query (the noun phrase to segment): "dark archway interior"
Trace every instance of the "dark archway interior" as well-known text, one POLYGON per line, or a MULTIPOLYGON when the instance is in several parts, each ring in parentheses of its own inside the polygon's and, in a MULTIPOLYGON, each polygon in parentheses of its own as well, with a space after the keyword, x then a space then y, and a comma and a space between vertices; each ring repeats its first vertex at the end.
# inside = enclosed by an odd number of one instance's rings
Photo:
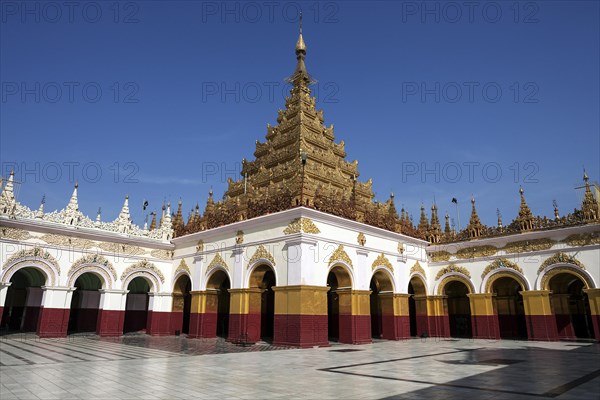
POLYGON ((149 298, 150 284, 144 277, 136 277, 129 283, 128 287, 129 293, 127 294, 125 315, 124 320, 124 333, 145 331, 147 322, 149 298))
POLYGON ((217 291, 217 303, 216 310, 217 314, 216 327, 216 335, 226 338, 228 334, 229 326, 230 296, 229 290, 231 286, 229 278, 225 272, 221 270, 219 270, 212 274, 208 282, 207 287, 208 290, 213 290, 217 291))
POLYGON ((455 280, 446 284, 444 288, 444 293, 447 297, 448 314, 450 329, 450 333, 451 337, 468 338, 472 337, 470 302, 468 297, 469 289, 465 283, 455 280))
POLYGON ((527 338, 527 331, 524 308, 523 300, 522 296, 519 292, 523 290, 520 284, 516 279, 509 277, 503 277, 494 281, 492 287, 492 291, 495 295, 494 299, 496 306, 500 335, 501 338, 512 339, 522 339, 527 338))
POLYGON ((100 301, 100 293, 99 291, 102 287, 102 281, 98 276, 89 272, 78 277, 74 284, 76 288, 72 295, 68 328, 69 332, 92 332, 96 331, 97 320, 98 316, 100 301))
POLYGON ((42 297, 43 293, 41 287, 45 285, 46 281, 45 275, 38 269, 34 267, 26 267, 20 269, 13 274, 10 280, 12 284, 8 289, 0 325, 3 332, 13 332, 17 331, 28 332, 32 332, 36 331, 42 303, 42 297))
POLYGON ((372 338, 379 338, 383 337, 383 311, 382 300, 379 294, 386 292, 393 292, 393 288, 391 280, 387 274, 380 270, 373 275, 370 284, 370 288, 371 292, 370 297, 370 309, 371 331, 372 338))
POLYGON ((274 292, 272 287, 277 285, 274 272, 268 265, 262 265, 255 268, 250 278, 250 288, 258 288, 262 290, 261 295, 260 335, 261 339, 265 341, 272 341, 274 330, 274 311, 275 305, 274 292))
POLYGON ((180 318, 174 326, 174 330, 178 330, 182 333, 188 334, 189 330, 191 306, 191 282, 190 277, 184 274, 179 277, 175 283, 174 287, 172 312, 174 311, 173 318, 177 317, 180 318))
POLYGON ((549 288, 552 292, 552 304, 557 325, 559 338, 572 339, 576 338, 587 339, 595 337, 591 317, 591 313, 587 296, 583 291, 585 284, 579 277, 569 273, 561 273, 552 277, 549 283, 549 288))
POLYGON ((409 298, 409 310, 410 332, 410 336, 416 336, 427 335, 427 308, 425 296, 426 295, 425 285, 421 278, 414 276, 410 281, 408 287, 408 293, 412 295, 409 298))
POLYGON ((329 273, 327 279, 327 285, 329 288, 327 295, 328 323, 328 338, 332 341, 338 341, 339 339, 340 313, 339 315, 339 295, 337 292, 338 288, 351 288, 352 286, 351 278, 348 272, 341 266, 335 266, 329 273))

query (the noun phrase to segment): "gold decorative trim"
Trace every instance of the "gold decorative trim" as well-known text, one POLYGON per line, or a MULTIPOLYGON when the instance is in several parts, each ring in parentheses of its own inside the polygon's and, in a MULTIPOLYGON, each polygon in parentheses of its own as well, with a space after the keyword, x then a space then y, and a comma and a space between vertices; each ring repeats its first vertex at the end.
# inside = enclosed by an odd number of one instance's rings
POLYGON ((134 256, 138 255, 145 254, 145 252, 141 247, 124 244, 111 242, 101 242, 98 246, 100 249, 114 253, 127 255, 134 256))
POLYGON ((75 273, 81 268, 89 264, 90 265, 100 266, 107 271, 108 271, 115 281, 117 280, 117 273, 111 262, 101 255, 97 254, 90 254, 84 256, 80 258, 74 262, 69 270, 67 275, 71 276, 75 273))
POLYGON ((225 269, 229 271, 229 267, 225 261, 219 253, 217 253, 209 264, 207 268, 207 270, 211 270, 215 267, 220 266, 224 267, 225 269))
POLYGON ((398 242, 397 245, 397 250, 400 255, 404 254, 404 246, 402 242, 398 242))
POLYGON ((196 245, 196 253, 199 253, 204 251, 204 242, 203 240, 199 240, 196 245))
POLYGON ((430 255, 432 262, 444 261, 448 261, 450 259, 451 253, 450 253, 446 251, 437 251, 439 252, 434 252, 430 253, 430 255))
POLYGON ((463 248, 456 252, 456 257, 459 259, 467 259, 479 257, 486 257, 491 256, 497 253, 498 249, 496 247, 489 245, 482 246, 475 246, 463 248))
POLYGON ((7 239, 24 240, 31 238, 32 236, 29 232, 25 230, 7 227, 1 227, 0 230, 0 237, 3 238, 7 239))
POLYGON ((419 273, 426 277, 426 273, 425 271, 418 261, 417 260, 413 266, 410 270, 410 274, 417 273, 419 273))
POLYGON ((594 288, 593 283, 583 271, 584 270, 573 265, 568 266, 562 266, 551 270, 545 274, 543 276, 540 283, 540 287, 544 290, 549 290, 549 285, 551 278, 559 274, 564 273, 568 273, 577 277, 583 281, 587 289, 594 288))
POLYGON ((550 249, 553 245, 557 243, 556 241, 545 238, 540 239, 528 240, 510 242, 508 243, 501 249, 508 253, 520 253, 537 251, 550 249))
POLYGON ((461 266, 459 266, 453 263, 451 263, 451 264, 444 268, 439 271, 438 272, 435 278, 437 280, 441 278, 444 275, 448 273, 459 273, 471 278, 471 275, 469 271, 465 268, 461 266))
POLYGON ((574 234, 569 236, 565 239, 560 242, 566 243, 571 246, 584 246, 589 245, 600 244, 600 232, 596 231, 597 232, 593 232, 581 234, 574 234))
POLYGON ((64 246, 75 247, 83 249, 88 249, 93 247, 98 244, 91 240, 80 238, 62 235, 56 234, 44 234, 40 239, 45 242, 49 244, 64 246))
POLYGON ((496 269, 500 269, 505 268, 512 269, 522 274, 523 274, 523 270, 516 264, 510 261, 505 258, 500 258, 495 260, 487 266, 484 270, 481 275, 482 279, 492 271, 496 269))
POLYGON ((302 217, 293 220, 284 230, 284 234, 287 235, 291 234, 304 232, 305 233, 317 234, 321 233, 321 232, 311 219, 302 217))
POLYGON ((176 274, 180 271, 182 271, 186 272, 190 275, 191 275, 191 271, 189 267, 185 261, 185 259, 181 259, 181 260, 178 266, 175 271, 175 275, 176 274))
POLYGON ((151 256, 157 258, 165 260, 169 260, 172 259, 173 255, 174 252, 169 250, 160 249, 156 249, 151 251, 151 256))
POLYGON ((390 271, 394 272, 394 269, 391 263, 383 253, 381 253, 375 260, 372 265, 372 270, 379 266, 383 266, 387 267, 390 271))
POLYGON ((266 249, 264 245, 259 245, 259 246, 252 257, 250 259, 248 263, 248 266, 252 266, 255 262, 261 259, 263 259, 268 260, 274 267, 275 265, 275 260, 271 253, 266 249))
POLYGON ((472 283, 469 279, 464 276, 460 275, 450 275, 452 276, 448 276, 442 280, 439 284, 438 288, 438 292, 439 296, 444 294, 444 289, 447 284, 452 281, 457 281, 461 282, 465 284, 469 290, 470 294, 475 292, 474 287, 472 283))
MULTIPOLYGON (((161 283, 164 283, 165 278, 161 271, 152 263, 146 260, 142 260, 132 265, 125 269, 121 276, 121 281, 123 282, 131 275, 136 272, 150 272, 155 275, 160 279, 161 283)), ((155 288, 156 291, 159 288, 155 288)))
POLYGON ((506 271, 502 271, 493 273, 486 282, 484 293, 492 293, 492 287, 495 282, 499 279, 504 278, 510 278, 516 280, 520 285, 523 291, 529 290, 528 284, 523 277, 518 275, 511 269, 506 269, 506 271))
POLYGON ((238 230, 236 233, 235 243, 239 245, 243 243, 244 241, 244 233, 242 230, 238 230))
POLYGON ((340 244, 336 250, 330 256, 328 265, 330 266, 332 265, 337 261, 342 261, 344 262, 351 267, 353 266, 352 260, 350 258, 344 249, 344 246, 340 244))
POLYGON ((547 259, 542 263, 538 270, 538 274, 544 270, 547 267, 554 264, 570 264, 575 266, 585 271, 584 265, 578 260, 574 257, 561 252, 558 252, 547 259))
POLYGON ((364 246, 365 246, 366 242, 366 238, 363 232, 359 232, 358 236, 357 237, 357 241, 359 245, 364 246))

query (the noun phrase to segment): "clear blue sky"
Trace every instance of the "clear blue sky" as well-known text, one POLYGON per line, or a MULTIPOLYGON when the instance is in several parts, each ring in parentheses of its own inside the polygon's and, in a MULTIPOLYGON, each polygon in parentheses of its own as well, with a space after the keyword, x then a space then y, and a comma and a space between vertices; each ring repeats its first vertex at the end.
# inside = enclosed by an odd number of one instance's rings
POLYGON ((120 2, 117 10, 112 1, 59 3, 2 1, 0 72, 2 85, 0 157, 3 177, 15 166, 20 201, 35 209, 45 193, 47 212, 67 205, 75 177, 79 182, 80 209, 92 218, 100 206, 105 220, 115 219, 128 192, 135 223, 143 223, 142 200, 149 199, 151 209, 159 209, 163 199, 183 200, 186 214, 198 199, 202 209, 211 185, 218 197, 225 191, 227 177, 237 175, 242 157, 252 159, 255 139, 264 140, 267 123, 276 124, 277 109, 284 106, 285 79, 295 68, 294 46, 298 35, 297 10, 303 8, 308 71, 318 80, 318 106, 324 109, 326 125, 335 124, 336 140, 345 140, 349 160, 358 159, 361 181, 372 177, 377 198, 384 201, 393 190, 398 208, 404 203, 417 222, 421 201, 429 208, 435 196, 441 213, 456 215, 451 197, 459 198, 462 226, 466 225, 473 193, 483 223, 495 224, 498 207, 506 224, 515 217, 519 205, 518 188, 522 185, 534 214, 551 215, 554 198, 563 214, 579 206, 581 194, 577 192, 584 164, 592 180, 600 179, 599 98, 599 1, 474 2, 473 9, 458 3, 370 1, 247 3, 243 2, 159 1, 120 2))

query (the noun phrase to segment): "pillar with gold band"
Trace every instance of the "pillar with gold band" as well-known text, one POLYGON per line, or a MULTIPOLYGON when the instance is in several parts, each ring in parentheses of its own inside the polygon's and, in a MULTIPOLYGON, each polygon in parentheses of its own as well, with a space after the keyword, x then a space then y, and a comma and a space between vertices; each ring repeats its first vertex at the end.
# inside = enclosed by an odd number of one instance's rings
POLYGON ((371 334, 370 301, 370 290, 353 290, 350 288, 338 288, 336 291, 339 298, 339 339, 340 343, 357 344, 372 343, 371 334))
POLYGON ((589 303, 591 315, 592 323, 594 334, 596 341, 600 341, 600 288, 594 288, 592 289, 585 289, 583 290, 587 295, 589 303))
POLYGON ((227 340, 236 343, 254 343, 260 340, 261 336, 261 296, 264 289, 256 288, 247 288, 245 289, 228 289, 230 296, 230 307, 228 336, 227 340))
POLYGON ((378 294, 381 304, 381 333, 383 339, 394 340, 404 339, 410 337, 410 321, 408 300, 410 296, 409 294, 401 294, 390 292, 382 292, 378 294))
POLYGON ((523 291, 519 292, 523 297, 528 336, 529 340, 540 340, 553 341, 558 339, 557 327, 555 317, 552 310, 550 299, 551 292, 548 290, 533 290, 531 291, 523 291))
POLYGON ((273 345, 286 345, 303 347, 324 346, 328 345, 327 287, 304 285, 293 285, 289 286, 271 287, 275 293, 274 328, 273 345))
POLYGON ((426 299, 427 319, 428 329, 427 336, 440 337, 449 337, 450 333, 449 320, 447 306, 447 296, 441 295, 434 295, 432 296, 427 296, 426 299))
POLYGON ((467 294, 470 301, 472 332, 473 338, 492 339, 499 339, 500 335, 498 319, 497 313, 494 304, 492 293, 479 293, 475 294, 467 294))

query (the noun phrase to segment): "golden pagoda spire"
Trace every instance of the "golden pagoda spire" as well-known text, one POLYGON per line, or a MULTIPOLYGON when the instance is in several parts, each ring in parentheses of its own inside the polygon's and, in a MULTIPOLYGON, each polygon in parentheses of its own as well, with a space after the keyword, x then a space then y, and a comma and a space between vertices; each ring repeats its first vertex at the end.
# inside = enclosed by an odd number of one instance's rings
POLYGON ((417 229, 426 235, 429 229, 429 222, 425 214, 425 209, 423 204, 421 204, 421 210, 419 223, 417 229))
POLYGON ((178 208, 175 217, 173 221, 173 228, 177 236, 181 236, 183 234, 184 222, 182 210, 182 202, 181 197, 178 202, 178 208))
POLYGON ((594 197, 589 184, 589 178, 584 168, 584 174, 583 178, 585 183, 585 191, 584 198, 582 204, 582 209, 584 221, 589 222, 596 221, 600 218, 598 201, 594 197))
POLYGON ((450 218, 448 212, 446 212, 445 215, 445 225, 444 232, 446 235, 450 235, 451 233, 451 229, 449 219, 450 218))
POLYGON ((473 195, 471 200, 472 206, 472 210, 470 220, 467 229, 469 233, 469 237, 473 239, 480 237, 482 233, 483 227, 479 218, 475 205, 475 199, 473 195))
POLYGON ((439 243, 441 240, 441 227, 439 221, 438 212, 435 200, 431 208, 431 222, 428 234, 428 238, 431 243, 439 243))
POLYGON ((156 229, 157 222, 156 219, 156 216, 157 214, 155 209, 151 214, 152 214, 152 219, 149 230, 151 231, 156 229))
POLYGON ((519 226, 521 231, 528 231, 534 229, 534 220, 535 220, 531 211, 525 200, 524 195, 524 191, 521 186, 519 190, 520 196, 520 206, 519 213, 517 219, 519 226))

